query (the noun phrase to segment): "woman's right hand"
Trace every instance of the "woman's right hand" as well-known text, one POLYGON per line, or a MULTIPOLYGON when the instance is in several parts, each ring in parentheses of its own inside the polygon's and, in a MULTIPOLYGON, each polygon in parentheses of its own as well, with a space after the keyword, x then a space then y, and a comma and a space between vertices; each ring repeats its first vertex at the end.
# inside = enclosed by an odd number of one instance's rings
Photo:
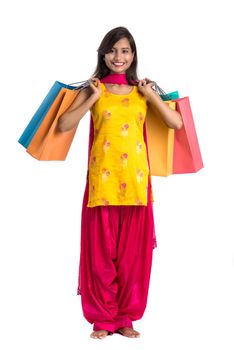
POLYGON ((90 87, 92 91, 92 96, 95 96, 97 100, 98 99, 99 99, 101 95, 102 91, 100 84, 100 80, 97 78, 91 78, 90 87))

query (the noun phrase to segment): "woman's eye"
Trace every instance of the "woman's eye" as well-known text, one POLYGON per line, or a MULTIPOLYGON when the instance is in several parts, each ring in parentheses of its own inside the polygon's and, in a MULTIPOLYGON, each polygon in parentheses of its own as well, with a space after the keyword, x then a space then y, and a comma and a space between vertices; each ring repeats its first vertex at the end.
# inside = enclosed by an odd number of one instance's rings
MULTIPOLYGON (((121 52, 125 53, 128 53, 128 50, 124 50, 121 52)), ((113 53, 115 51, 113 49, 109 52, 113 53)))

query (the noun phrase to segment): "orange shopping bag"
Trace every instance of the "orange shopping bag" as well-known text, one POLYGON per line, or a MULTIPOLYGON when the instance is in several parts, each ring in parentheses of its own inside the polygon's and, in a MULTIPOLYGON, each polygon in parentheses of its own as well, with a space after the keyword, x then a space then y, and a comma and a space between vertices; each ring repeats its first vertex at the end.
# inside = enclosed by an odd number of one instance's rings
POLYGON ((40 126, 37 130, 28 147, 27 151, 30 155, 39 160, 65 160, 78 127, 74 127, 73 129, 66 132, 60 132, 57 126, 57 122, 59 118, 71 105, 77 96, 80 90, 71 90, 66 88, 62 88, 54 101, 42 122, 40 126))

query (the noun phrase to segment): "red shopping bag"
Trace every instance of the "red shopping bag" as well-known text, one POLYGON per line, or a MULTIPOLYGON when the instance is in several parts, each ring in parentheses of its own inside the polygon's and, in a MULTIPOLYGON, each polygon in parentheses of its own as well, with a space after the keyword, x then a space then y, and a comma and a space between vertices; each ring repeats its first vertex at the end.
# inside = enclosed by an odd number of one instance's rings
POLYGON ((204 166, 203 163, 199 145, 192 112, 190 104, 189 97, 180 98, 175 100, 176 104, 176 109, 182 117, 184 125, 180 130, 175 130, 174 141, 173 166, 173 174, 189 173, 193 173, 199 171, 204 166))

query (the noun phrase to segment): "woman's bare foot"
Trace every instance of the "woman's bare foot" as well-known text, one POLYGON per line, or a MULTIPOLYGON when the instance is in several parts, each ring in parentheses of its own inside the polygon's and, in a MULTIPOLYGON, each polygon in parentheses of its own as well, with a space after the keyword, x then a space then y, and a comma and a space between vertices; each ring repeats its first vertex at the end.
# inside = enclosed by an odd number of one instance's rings
POLYGON ((140 337, 140 333, 136 331, 132 328, 127 327, 124 327, 120 328, 116 331, 119 333, 124 336, 133 338, 138 337, 140 337))
POLYGON ((90 335, 90 337, 95 339, 99 338, 97 339, 102 339, 106 337, 108 335, 108 331, 104 330, 100 330, 96 331, 93 331, 90 335))

